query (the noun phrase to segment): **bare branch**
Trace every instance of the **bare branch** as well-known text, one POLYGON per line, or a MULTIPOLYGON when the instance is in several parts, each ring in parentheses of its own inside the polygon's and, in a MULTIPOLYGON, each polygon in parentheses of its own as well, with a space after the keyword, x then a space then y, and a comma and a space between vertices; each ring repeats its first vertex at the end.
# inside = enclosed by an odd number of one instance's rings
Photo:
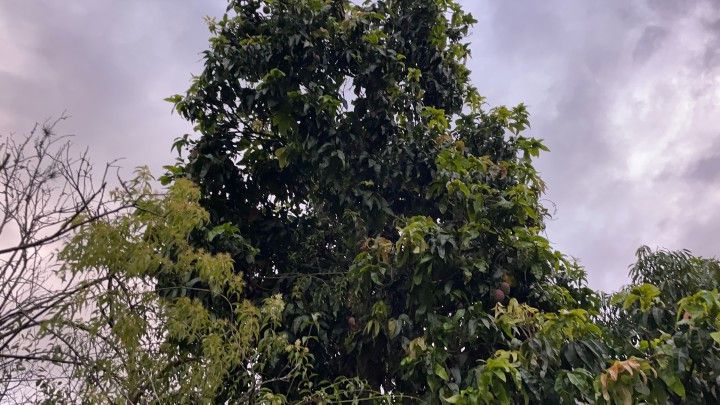
POLYGON ((63 114, 56 119, 37 124, 26 136, 0 136, 0 403, 12 396, 26 397, 29 393, 24 391, 21 382, 70 375, 72 367, 83 360, 76 356, 58 356, 56 344, 51 340, 38 338, 39 329, 55 319, 60 312, 77 305, 77 298, 98 286, 106 278, 82 279, 71 274, 67 277, 62 276, 61 264, 57 259, 57 249, 80 228, 102 219, 110 218, 132 208, 134 201, 109 198, 109 181, 117 182, 121 189, 127 189, 119 175, 115 162, 108 163, 100 173, 94 172, 87 150, 77 153, 71 148, 70 136, 56 134, 56 126, 69 117, 63 114), (71 367, 63 371, 61 367, 71 367))

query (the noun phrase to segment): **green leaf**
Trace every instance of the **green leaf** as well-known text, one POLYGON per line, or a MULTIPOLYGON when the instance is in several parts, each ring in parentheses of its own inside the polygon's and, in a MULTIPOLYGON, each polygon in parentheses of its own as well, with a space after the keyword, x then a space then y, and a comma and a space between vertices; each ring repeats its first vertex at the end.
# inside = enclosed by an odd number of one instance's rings
POLYGON ((665 383, 674 393, 683 398, 684 398, 686 394, 684 386, 680 380, 677 375, 673 374, 666 373, 661 376, 662 379, 665 383))
POLYGON ((233 235, 239 232, 239 228, 233 224, 229 223, 226 223, 216 226, 209 231, 207 235, 207 241, 212 242, 218 235, 233 235))
POLYGON ((455 394, 450 397, 446 398, 444 398, 444 401, 451 404, 455 404, 459 402, 461 399, 462 398, 460 394, 455 394))
POLYGON ((277 127, 278 131, 281 135, 285 135, 288 131, 294 127, 296 123, 291 115, 285 112, 278 112, 272 116, 272 123, 277 127))
POLYGON ((274 153, 278 160, 279 165, 281 169, 285 168, 288 164, 287 155, 287 151, 286 147, 281 147, 277 149, 276 148, 275 153, 274 153))
POLYGON ((173 95, 163 99, 164 101, 176 104, 182 101, 183 97, 179 94, 174 94, 176 95, 173 95))
POLYGON ((436 375, 442 379, 443 381, 447 381, 449 380, 449 376, 446 370, 442 364, 438 363, 436 363, 434 367, 434 371, 436 375))

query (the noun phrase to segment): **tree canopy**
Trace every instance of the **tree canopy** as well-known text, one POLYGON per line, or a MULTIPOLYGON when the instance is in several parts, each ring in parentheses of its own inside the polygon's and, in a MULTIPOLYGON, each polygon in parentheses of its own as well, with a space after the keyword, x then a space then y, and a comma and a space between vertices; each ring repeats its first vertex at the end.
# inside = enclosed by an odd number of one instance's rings
MULTIPOLYGON (((185 96, 172 97, 177 111, 195 124, 201 138, 179 140, 178 147, 189 146, 188 160, 173 170, 174 176, 187 176, 198 184, 212 225, 224 230, 210 241, 201 235, 195 241, 208 250, 230 253, 245 284, 241 298, 257 303, 279 293, 287 302, 283 317, 290 341, 298 339, 311 350, 316 381, 332 381, 339 377, 359 377, 375 390, 418 398, 450 396, 480 377, 477 360, 491 358, 504 346, 497 340, 507 338, 493 319, 492 308, 513 299, 543 310, 574 309, 582 317, 599 302, 582 284, 584 274, 543 238, 545 208, 538 202, 544 186, 531 162, 545 148, 541 141, 522 135, 529 122, 525 106, 488 108, 468 80, 466 35, 473 18, 452 1, 381 1, 358 5, 341 1, 232 2, 224 18, 211 22, 211 48, 205 52, 205 67, 185 96)), ((226 316, 231 308, 212 294, 191 294, 219 316, 226 316)), ((298 387, 279 380, 267 388, 294 397, 298 387)), ((258 370, 261 379, 276 380, 275 369, 258 370)), ((231 378, 225 383, 228 391, 248 389, 231 378)), ((177 280, 162 280, 162 286, 177 285, 177 280)))
MULTIPOLYGON (((185 95, 171 98, 178 112, 196 125, 199 139, 181 138, 175 146, 189 150, 187 159, 172 169, 169 178, 188 177, 198 185, 216 237, 195 236, 196 243, 209 251, 229 253, 245 284, 240 298, 257 304, 279 293, 286 303, 282 318, 283 334, 307 347, 314 367, 307 381, 314 386, 349 377, 362 379, 369 389, 409 400, 461 402, 563 401, 569 397, 608 400, 641 396, 658 399, 685 397, 680 380, 663 376, 656 385, 646 380, 659 372, 647 353, 634 352, 639 343, 673 330, 677 313, 672 309, 650 335, 638 331, 637 341, 614 345, 611 325, 593 321, 602 314, 610 318, 613 307, 601 309, 602 297, 586 287, 584 270, 552 247, 542 232, 548 212, 539 201, 545 187, 531 161, 546 148, 540 140, 523 135, 529 124, 526 107, 489 107, 469 81, 465 36, 474 19, 450 0, 348 2, 344 1, 296 0, 292 1, 231 1, 226 16, 210 23, 211 47, 204 53, 205 67, 185 95), (632 385, 616 378, 623 372, 633 379, 632 385), (596 375, 601 388, 590 389, 596 375)), ((680 278, 646 271, 664 254, 649 255, 644 249, 632 273, 636 285, 629 289, 619 317, 642 329, 652 302, 661 298, 671 306, 704 285, 710 270, 680 278), (627 313, 639 301, 642 315, 627 313)), ((277 378, 277 366, 255 370, 268 392, 281 393, 290 401, 304 397, 301 387, 277 378)), ((231 308, 211 294, 190 294, 218 316, 227 316, 231 308)), ((247 385, 230 374, 220 397, 249 389, 247 385)), ((677 274, 687 274, 689 269, 713 267, 680 255, 677 274)), ((713 390, 701 384, 696 388, 706 396, 713 390)), ((161 285, 178 286, 177 280, 162 280, 161 285)))

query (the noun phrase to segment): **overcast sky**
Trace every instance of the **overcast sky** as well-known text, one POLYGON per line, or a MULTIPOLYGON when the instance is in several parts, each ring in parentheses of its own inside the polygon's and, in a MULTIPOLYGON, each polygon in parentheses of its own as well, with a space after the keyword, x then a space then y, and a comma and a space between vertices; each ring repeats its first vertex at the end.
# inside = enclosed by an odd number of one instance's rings
MULTIPOLYGON (((720 18, 720 3, 716 0, 542 0, 461 0, 479 21, 471 34, 473 81, 492 105, 526 103, 532 115, 532 135, 545 139, 552 151, 537 163, 549 186, 547 205, 556 207, 547 234, 559 250, 577 258, 587 267, 591 286, 611 291, 626 282, 626 272, 637 246, 686 248, 705 256, 718 256, 720 236, 720 18)), ((187 89, 191 73, 201 70, 200 55, 208 38, 202 16, 223 14, 224 0, 0 0, 0 134, 28 132, 34 122, 66 111, 72 116, 60 130, 76 135, 75 144, 88 146, 98 162, 124 157, 122 164, 126 169, 146 163, 156 170, 173 159, 168 148, 172 139, 190 130, 161 99, 187 89)))

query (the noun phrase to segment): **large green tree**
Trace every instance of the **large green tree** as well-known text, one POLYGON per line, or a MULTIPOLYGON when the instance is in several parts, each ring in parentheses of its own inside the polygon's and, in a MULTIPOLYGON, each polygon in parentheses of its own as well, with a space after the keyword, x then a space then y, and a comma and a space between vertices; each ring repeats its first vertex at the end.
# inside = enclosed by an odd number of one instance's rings
MULTIPOLYGON (((527 384, 541 396, 553 397, 552 385, 533 373, 512 373, 508 366, 516 357, 497 350, 519 350, 522 342, 497 323, 493 307, 515 300, 544 311, 575 310, 572 315, 584 321, 599 301, 583 284, 584 273, 553 248, 543 236, 546 209, 538 202, 544 186, 530 160, 546 149, 540 141, 523 135, 529 118, 525 106, 488 108, 468 79, 468 45, 462 41, 474 19, 451 0, 365 2, 361 6, 348 1, 290 0, 285 1, 230 1, 227 14, 211 24, 211 48, 205 52, 205 68, 184 96, 170 97, 179 113, 195 124, 200 137, 178 139, 177 148, 190 150, 186 160, 172 169, 169 178, 187 176, 199 185, 211 225, 222 231, 210 238, 196 234, 195 242, 207 250, 232 254, 235 272, 242 274, 246 286, 239 298, 258 303, 279 293, 287 303, 283 315, 284 333, 308 346, 313 358, 315 383, 342 377, 359 377, 376 390, 414 398, 437 399, 501 379, 506 387, 482 393, 492 399, 514 397, 513 384, 527 384), (483 374, 495 358, 504 365, 495 374, 483 374)), ((219 317, 229 316, 231 307, 214 293, 189 293, 219 317)), ((218 400, 247 390, 246 382, 229 375, 218 400)), ((303 394, 292 382, 278 381, 270 388, 295 400, 303 394)), ((590 331, 581 331, 573 345, 587 344, 589 353, 603 351, 590 331)), ((170 295, 185 287, 183 280, 168 277, 159 283, 170 295)), ((258 370, 258 379, 275 380, 279 366, 258 370)), ((542 365, 544 374, 574 366, 558 362, 542 365)), ((587 366, 598 372, 602 364, 595 355, 587 357, 587 366)))

